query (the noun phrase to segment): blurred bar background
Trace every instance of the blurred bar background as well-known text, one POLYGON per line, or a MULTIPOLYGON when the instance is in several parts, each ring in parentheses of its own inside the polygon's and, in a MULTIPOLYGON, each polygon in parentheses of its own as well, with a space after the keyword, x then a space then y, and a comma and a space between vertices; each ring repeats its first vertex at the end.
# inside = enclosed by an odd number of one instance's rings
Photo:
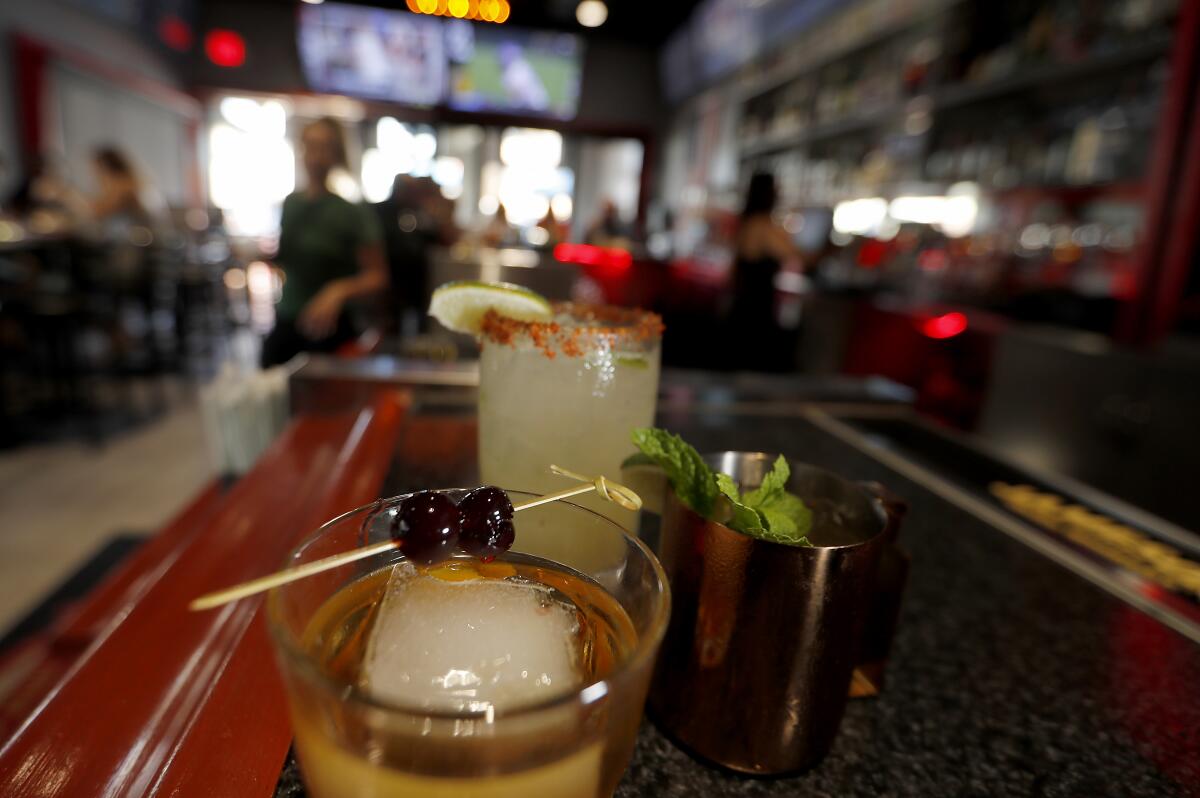
MULTIPOLYGON (((1025 467, 1074 478, 1191 531, 1200 527, 1189 479, 1200 467, 1200 434, 1192 420, 1200 401, 1200 103, 1197 0, 854 0, 713 0, 661 3, 585 0, 394 0, 366 5, 284 0, 45 0, 0 7, 0 479, 12 562, 29 557, 56 529, 86 527, 1 597, 11 619, 116 526, 153 527, 211 473, 243 472, 282 426, 283 372, 259 372, 263 347, 288 303, 279 229, 285 197, 305 189, 305 130, 329 119, 345 141, 327 183, 376 227, 390 287, 345 303, 345 325, 326 350, 345 360, 390 357, 437 367, 474 360, 474 342, 440 328, 424 314, 431 289, 450 279, 509 280, 551 297, 650 307, 665 317, 664 367, 716 371, 707 388, 758 370, 811 377, 880 377, 903 389, 931 430, 952 430, 1025 467), (756 324, 745 324, 737 277, 740 220, 753 174, 773 175, 777 200, 761 214, 785 237, 791 256, 777 258, 756 324), (105 487, 113 512, 82 506, 61 517, 43 511, 63 484, 88 484, 104 452, 133 452, 143 471, 112 461, 157 509, 130 521, 122 488, 105 487), (262 441, 223 433, 261 418, 262 441)), ((934 439, 861 427, 891 444, 936 460, 934 439)))

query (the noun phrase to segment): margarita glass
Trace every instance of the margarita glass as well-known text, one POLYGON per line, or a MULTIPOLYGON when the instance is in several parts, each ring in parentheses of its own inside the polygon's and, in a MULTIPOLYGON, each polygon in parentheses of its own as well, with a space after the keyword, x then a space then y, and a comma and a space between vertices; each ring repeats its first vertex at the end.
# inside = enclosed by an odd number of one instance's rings
MULTIPOLYGON (((485 482, 544 493, 562 488, 564 483, 546 468, 549 462, 583 474, 619 474, 622 461, 636 450, 630 438, 633 428, 653 425, 660 367, 661 318, 643 310, 563 303, 554 305, 551 322, 518 321, 491 311, 484 316, 481 335, 479 406, 479 452, 481 475, 485 482)), ((633 529, 634 513, 596 496, 582 498, 581 503, 633 529)))

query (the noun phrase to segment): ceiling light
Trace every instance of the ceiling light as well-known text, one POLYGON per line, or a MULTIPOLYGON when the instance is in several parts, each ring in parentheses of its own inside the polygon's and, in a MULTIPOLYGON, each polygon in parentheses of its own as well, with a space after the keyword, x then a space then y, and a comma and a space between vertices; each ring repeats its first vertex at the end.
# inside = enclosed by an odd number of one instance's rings
POLYGON ((246 46, 243 37, 235 31, 222 29, 213 29, 206 34, 205 41, 205 51, 210 61, 220 67, 239 67, 244 64, 246 56, 246 46))
POLYGON ((591 28, 599 27, 606 21, 608 14, 607 5, 601 0, 582 0, 576 8, 576 18, 580 25, 591 28))
MULTIPOLYGON (((511 10, 508 0, 405 0, 405 6, 413 13, 488 22, 503 23, 509 18, 511 10)), ((306 2, 321 2, 321 0, 306 0, 306 2)))

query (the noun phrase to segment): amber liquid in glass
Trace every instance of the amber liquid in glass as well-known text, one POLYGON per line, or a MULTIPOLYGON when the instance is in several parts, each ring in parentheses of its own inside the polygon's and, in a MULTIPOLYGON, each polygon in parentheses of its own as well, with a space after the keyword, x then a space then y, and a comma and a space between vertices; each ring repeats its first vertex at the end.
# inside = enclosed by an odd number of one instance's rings
MULTIPOLYGON (((361 709, 322 700, 295 706, 296 742, 309 791, 317 798, 368 795, 390 798, 454 796, 493 798, 534 795, 588 798, 612 794, 635 739, 644 687, 633 686, 633 695, 550 702, 554 705, 506 716, 500 706, 491 720, 479 715, 457 719, 435 713, 373 711, 375 719, 364 728, 361 709)), ((633 651, 638 637, 623 607, 595 581, 558 564, 534 556, 509 554, 489 564, 461 557, 422 571, 422 576, 453 582, 472 580, 525 580, 548 587, 556 600, 574 609, 576 666, 579 688, 605 678, 633 651)), ((360 578, 338 591, 315 613, 303 638, 305 647, 327 676, 342 684, 365 688, 365 668, 373 630, 392 577, 391 565, 360 578)), ((404 612, 403 603, 390 606, 386 612, 404 612)))

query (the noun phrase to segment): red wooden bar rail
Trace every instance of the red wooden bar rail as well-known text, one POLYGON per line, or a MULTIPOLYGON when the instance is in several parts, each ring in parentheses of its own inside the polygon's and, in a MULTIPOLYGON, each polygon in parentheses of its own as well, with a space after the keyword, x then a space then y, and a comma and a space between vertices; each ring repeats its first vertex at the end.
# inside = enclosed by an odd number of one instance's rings
POLYGON ((144 593, 157 582, 173 563, 188 541, 208 524, 223 504, 223 492, 219 483, 214 480, 158 533, 129 556, 126 561, 77 604, 63 609, 46 630, 31 636, 6 651, 0 659, 0 680, 4 685, 0 698, 0 741, 7 740, 88 648, 121 616, 127 613, 144 593))
POLYGON ((192 534, 174 530, 176 546, 158 543, 158 555, 144 555, 100 593, 110 607, 85 608, 76 618, 90 619, 82 628, 101 627, 94 639, 29 712, 0 748, 0 794, 7 798, 116 795, 227 796, 270 796, 291 739, 282 689, 276 675, 257 597, 204 613, 190 613, 185 606, 194 596, 274 570, 294 543, 328 518, 376 498, 389 465, 404 407, 404 396, 388 391, 358 414, 296 418, 252 471, 233 486, 212 517, 192 534))

